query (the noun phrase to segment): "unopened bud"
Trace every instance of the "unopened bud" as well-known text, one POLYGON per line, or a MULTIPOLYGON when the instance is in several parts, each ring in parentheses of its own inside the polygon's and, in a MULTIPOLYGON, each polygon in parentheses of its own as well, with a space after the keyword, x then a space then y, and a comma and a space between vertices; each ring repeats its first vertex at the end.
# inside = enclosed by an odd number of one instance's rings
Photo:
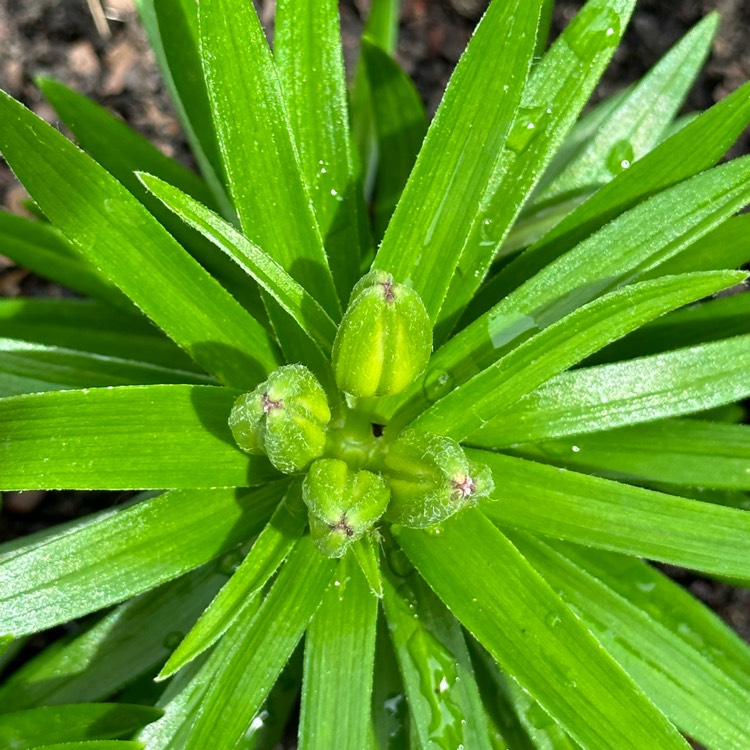
POLYGON ((337 384, 342 391, 358 397, 368 397, 395 394, 405 389, 423 372, 428 362, 432 346, 432 329, 430 320, 420 296, 411 288, 395 282, 390 274, 380 271, 372 271, 362 278, 354 288, 333 346, 332 361, 337 384))
POLYGON ((318 549, 325 555, 331 557, 341 557, 352 544, 369 532, 385 511, 389 498, 389 491, 386 482, 378 475, 368 471, 352 471, 344 461, 336 459, 319 459, 312 464, 303 483, 303 498, 309 510, 311 536, 318 549))
POLYGON ((331 414, 325 392, 315 376, 303 365, 288 365, 275 370, 267 380, 250 393, 244 394, 236 400, 229 418, 229 426, 239 447, 248 453, 259 454, 265 453, 276 468, 285 473, 293 473, 302 470, 323 453, 326 441, 326 430, 331 414))
POLYGON ((386 471, 391 491, 391 500, 385 517, 391 522, 411 527, 422 528, 440 523, 464 508, 477 504, 480 499, 489 495, 494 489, 490 468, 470 461, 459 444, 449 438, 410 430, 401 435, 391 447, 385 460, 386 471))

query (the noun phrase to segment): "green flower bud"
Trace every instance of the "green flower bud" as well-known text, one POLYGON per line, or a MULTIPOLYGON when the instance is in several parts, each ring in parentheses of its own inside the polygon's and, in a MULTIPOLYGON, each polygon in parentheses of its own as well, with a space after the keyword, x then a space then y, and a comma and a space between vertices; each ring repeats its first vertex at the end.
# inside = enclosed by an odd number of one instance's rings
POLYGON ((407 286, 394 282, 391 275, 381 271, 372 271, 360 280, 354 288, 349 304, 341 323, 333 346, 332 361, 337 384, 342 391, 358 397, 380 396, 398 393, 411 384, 426 368, 432 347, 432 326, 426 310, 418 294, 407 286))
POLYGON ((409 430, 400 436, 390 448, 385 460, 385 468, 391 490, 391 500, 385 517, 391 522, 411 527, 421 528, 438 524, 466 507, 476 505, 481 498, 489 495, 495 489, 490 469, 483 465, 470 461, 459 444, 445 437, 409 430))
POLYGON ((369 532, 384 512, 389 500, 389 491, 386 482, 378 475, 368 471, 352 471, 345 462, 337 459, 319 459, 312 464, 304 481, 302 489, 303 499, 308 506, 311 536, 317 547, 325 556, 341 558, 349 546, 369 532))
POLYGON ((288 365, 275 370, 267 380, 250 393, 241 395, 235 402, 229 420, 229 426, 239 447, 246 452, 254 454, 265 453, 276 468, 285 473, 292 473, 303 470, 324 452, 326 440, 326 428, 331 418, 331 414, 325 392, 315 376, 303 365, 288 365))

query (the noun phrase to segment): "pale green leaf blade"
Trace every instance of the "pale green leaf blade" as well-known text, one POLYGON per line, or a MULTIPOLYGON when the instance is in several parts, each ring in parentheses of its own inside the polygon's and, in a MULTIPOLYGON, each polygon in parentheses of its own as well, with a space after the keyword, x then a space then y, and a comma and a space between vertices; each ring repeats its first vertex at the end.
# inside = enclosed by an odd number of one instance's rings
POLYGON ((718 27, 719 19, 718 14, 711 14, 701 21, 687 34, 632 88, 571 165, 560 175, 544 193, 546 199, 581 189, 587 186, 605 183, 638 160, 659 142, 662 133, 672 121, 705 62, 718 27))
POLYGON ((190 257, 134 197, 103 169, 55 130, 4 93, 0 98, 0 150, 19 178, 51 220, 95 266, 198 362, 223 382, 242 387, 252 387, 278 363, 275 348, 265 330, 195 261, 190 257))
POLYGON ((331 316, 338 316, 340 308, 333 280, 315 218, 304 183, 276 69, 262 27, 251 3, 237 3, 230 0, 203 0, 199 5, 201 52, 205 76, 221 153, 231 194, 245 235, 270 255, 309 291, 314 290, 318 301, 331 316), (253 71, 252 75, 237 75, 237 70, 253 71), (279 213, 283 209, 283 221, 279 213))
POLYGON ((163 583, 220 556, 260 530, 283 493, 285 482, 253 490, 179 490, 83 519, 37 541, 32 538, 27 545, 5 545, 0 548, 0 629, 17 635, 39 631, 112 605, 163 583), (149 553, 153 548, 161 550, 157 559, 149 553))
POLYGON ((228 426, 228 417, 238 392, 210 386, 157 385, 151 386, 48 392, 0 399, 0 462, 3 466, 0 489, 156 489, 247 486, 262 483, 279 475, 264 457, 246 455, 237 448, 228 426))
POLYGON ((193 660, 216 642, 238 617, 242 609, 257 597, 290 552, 303 532, 307 522, 307 515, 302 504, 300 484, 296 482, 289 487, 282 501, 252 547, 250 551, 226 584, 206 608, 197 622, 173 653, 159 675, 158 679, 165 679, 193 660))
POLYGON ((176 188, 150 175, 140 174, 140 179, 153 194, 178 216, 209 239, 223 252, 259 283, 284 309, 325 353, 329 353, 336 333, 336 325, 315 299, 298 283, 270 256, 246 238, 231 225, 210 210, 176 188))
POLYGON ((742 272, 722 272, 673 277, 632 285, 606 295, 577 310, 558 322, 546 328, 437 402, 414 421, 423 429, 460 440, 470 435, 524 395, 611 341, 668 311, 732 285, 745 276, 742 272))
POLYGON ((141 706, 122 703, 82 703, 66 706, 44 706, 17 712, 0 714, 0 745, 7 750, 12 750, 73 742, 79 740, 116 738, 129 735, 161 716, 161 711, 149 706, 141 706))
POLYGON ((144 746, 140 742, 134 741, 108 740, 92 740, 90 741, 72 742, 38 745, 28 750, 144 750, 144 746))
POLYGON ((119 605, 89 629, 42 651, 9 676, 0 686, 0 704, 8 711, 25 709, 40 705, 64 704, 79 701, 96 701, 105 699, 144 674, 151 673, 163 663, 180 634, 187 632, 227 578, 228 563, 240 554, 231 549, 216 563, 211 563, 119 605))
POLYGON ((382 598, 383 594, 382 577, 380 569, 379 549, 377 545, 377 539, 372 535, 366 535, 352 545, 352 552, 360 568, 367 581, 371 591, 377 598, 382 598))
POLYGON ((521 443, 605 430, 703 411, 750 397, 750 385, 747 374, 750 363, 750 334, 712 343, 620 363, 582 369, 561 374, 523 399, 470 436, 470 444, 491 448, 501 448, 521 443))
POLYGON ((427 135, 414 169, 378 252, 374 266, 393 274, 397 281, 409 283, 421 296, 432 319, 437 318, 459 258, 464 239, 480 213, 486 188, 500 167, 501 152, 520 101, 533 53, 541 0, 519 3, 493 3, 483 18, 456 69, 427 135), (460 194, 461 200, 450 199, 460 194))
POLYGON ((215 676, 204 688, 202 707, 185 743, 184 750, 203 750, 207 747, 232 747, 249 726, 319 605, 326 589, 334 578, 336 563, 318 552, 308 536, 303 536, 283 567, 255 617, 249 623, 239 618, 225 635, 206 663, 205 669, 215 676))
POLYGON ((368 583, 352 555, 347 555, 339 564, 334 585, 328 588, 306 634, 303 688, 298 742, 301 750, 327 750, 342 744, 360 748, 367 748, 371 724, 371 704, 378 600, 371 592, 368 583))
POLYGON ((687 748, 687 744, 552 590, 504 536, 477 510, 462 512, 443 525, 439 534, 397 527, 397 538, 422 575, 462 623, 509 673, 586 749, 629 750, 634 747, 687 748))
POLYGON ((443 341, 482 282, 496 253, 525 202, 586 103, 621 39, 635 5, 634 0, 589 0, 530 74, 513 127, 500 157, 498 167, 483 196, 480 209, 464 239, 459 261, 439 316, 436 340, 443 341))
MULTIPOLYGON (((741 750, 750 744, 750 728, 747 722, 750 693, 711 663, 709 648, 700 631, 694 632, 686 622, 675 631, 661 624, 658 619, 609 587, 612 576, 594 576, 581 563, 527 534, 512 534, 510 538, 529 562, 562 597, 613 656, 672 721, 692 738, 710 747, 741 750)), ((581 556, 584 560, 591 552, 583 550, 581 556)), ((660 609, 665 603, 654 603, 660 609)))
POLYGON ((347 95, 337 0, 278 0, 275 20, 274 55, 280 83, 300 161, 302 175, 311 199, 340 299, 345 302, 360 275, 360 258, 365 252, 366 225, 365 206, 356 174, 347 105, 347 95))
POLYGON ((496 523, 556 538, 669 563, 719 576, 728 576, 750 581, 750 512, 720 506, 665 494, 512 457, 474 450, 469 455, 492 468, 497 488, 494 494, 495 501, 484 506, 485 513, 496 523))
POLYGON ((419 747, 470 747, 483 750, 491 748, 488 723, 480 698, 467 648, 459 623, 446 609, 412 567, 410 571, 400 568, 402 575, 394 573, 392 568, 384 571, 384 608, 389 631, 404 685, 413 727, 419 739, 419 747))
POLYGON ((517 446, 514 451, 525 457, 558 463, 618 480, 640 483, 653 482, 665 484, 750 491, 750 425, 726 424, 683 419, 662 421, 558 440, 517 446))

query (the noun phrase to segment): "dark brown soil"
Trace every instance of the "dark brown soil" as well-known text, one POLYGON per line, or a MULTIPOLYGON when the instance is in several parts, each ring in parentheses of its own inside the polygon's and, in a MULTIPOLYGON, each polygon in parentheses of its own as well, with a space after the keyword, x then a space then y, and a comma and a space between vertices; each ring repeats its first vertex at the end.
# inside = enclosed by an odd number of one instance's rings
MULTIPOLYGON (((41 98, 33 82, 36 75, 52 76, 108 106, 165 151, 190 165, 191 160, 144 35, 138 23, 132 0, 90 0, 91 7, 104 7, 107 19, 98 29, 86 0, 0 0, 0 86, 51 122, 56 122, 55 114, 41 98)), ((712 56, 685 106, 686 111, 706 108, 750 78, 750 4, 745 0, 641 0, 631 25, 596 95, 597 99, 619 89, 641 76, 681 35, 708 12, 720 10, 723 20, 712 56)), ((401 35, 397 57, 414 79, 430 111, 434 111, 451 72, 487 4, 486 0, 402 0, 401 35)), ((7 496, 0 538, 18 534, 118 501, 117 496, 80 493, 48 493, 42 504, 43 492, 7 496)), ((750 641, 750 592, 676 573, 678 578, 750 641)), ((63 294, 62 290, 37 279, 0 257, 0 295, 37 294, 63 294)), ((350 61, 356 52, 356 41, 369 0, 343 0, 341 6, 345 48, 350 61)), ((4 164, 0 163, 0 203, 11 211, 22 212, 23 193, 4 164)), ((583 2, 560 0, 555 14, 552 34, 557 34, 583 2)), ((261 13, 269 22, 273 14, 273 0, 256 0, 261 13)), ((750 133, 746 133, 732 154, 750 153, 750 133)))

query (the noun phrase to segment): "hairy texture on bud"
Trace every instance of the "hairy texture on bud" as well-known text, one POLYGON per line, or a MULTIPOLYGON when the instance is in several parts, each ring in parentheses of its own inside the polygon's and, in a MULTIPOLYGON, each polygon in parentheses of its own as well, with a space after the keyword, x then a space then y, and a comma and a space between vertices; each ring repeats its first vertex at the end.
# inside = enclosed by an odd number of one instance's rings
POLYGON ((303 483, 303 498, 309 509, 311 537, 318 548, 325 556, 341 558, 349 546, 369 532, 383 514, 389 500, 388 486, 380 476, 368 471, 352 471, 345 462, 337 459, 319 459, 313 463, 303 483))
POLYGON ((385 517, 391 522, 411 527, 422 528, 440 523, 464 508, 475 505, 494 490, 494 484, 489 467, 470 461, 459 444, 445 437, 408 430, 391 446, 385 461, 386 474, 391 488, 391 500, 385 517))
POLYGON ((265 453, 276 468, 285 473, 294 473, 302 470, 323 453, 326 441, 326 428, 332 417, 324 389, 312 373, 303 365, 288 365, 275 370, 267 380, 250 393, 244 394, 236 400, 229 418, 229 426, 239 447, 246 452, 254 454, 265 453))
POLYGON ((380 396, 398 393, 411 384, 426 368, 432 347, 432 326, 426 310, 418 294, 407 286, 394 282, 391 275, 381 271, 372 271, 361 279, 354 288, 333 346, 332 361, 337 383, 341 390, 358 397, 380 396))

